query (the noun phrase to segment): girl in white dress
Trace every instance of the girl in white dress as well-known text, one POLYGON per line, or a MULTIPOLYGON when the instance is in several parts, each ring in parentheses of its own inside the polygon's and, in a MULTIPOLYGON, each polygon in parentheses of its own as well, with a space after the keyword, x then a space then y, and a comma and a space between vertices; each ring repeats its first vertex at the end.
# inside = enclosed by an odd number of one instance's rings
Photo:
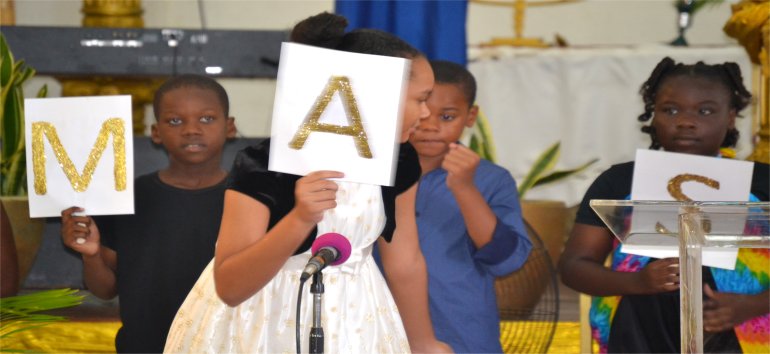
MULTIPOLYGON (((414 210, 416 183, 421 173, 415 150, 406 142, 417 121, 430 115, 425 103, 433 87, 433 73, 426 59, 416 50, 395 36, 377 30, 359 30, 343 33, 348 21, 341 16, 324 13, 303 20, 294 28, 291 37, 294 42, 360 53, 401 57, 413 60, 404 110, 399 158, 395 188, 328 180, 343 177, 342 172, 318 171, 303 177, 267 171, 269 141, 244 149, 237 158, 230 177, 215 257, 206 269, 179 310, 170 330, 165 352, 256 352, 271 353, 296 351, 295 326, 297 294, 300 275, 310 256, 310 248, 316 236, 335 231, 346 236, 352 244, 352 254, 344 264, 324 269, 325 289, 322 314, 326 353, 346 353, 448 352, 451 348, 435 339, 428 312, 426 267, 418 244, 414 210), (372 246, 377 241, 388 282, 384 280, 371 256, 372 246)), ((302 352, 307 352, 309 329, 312 323, 312 300, 305 290, 300 312, 302 352)))

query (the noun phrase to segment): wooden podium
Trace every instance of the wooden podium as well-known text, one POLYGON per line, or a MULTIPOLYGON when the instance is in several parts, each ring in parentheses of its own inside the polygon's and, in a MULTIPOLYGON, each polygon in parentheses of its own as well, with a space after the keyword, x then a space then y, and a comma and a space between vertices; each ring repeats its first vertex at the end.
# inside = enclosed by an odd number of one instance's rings
POLYGON ((703 353, 702 254, 702 247, 763 248, 770 248, 770 202, 695 202, 592 200, 590 205, 616 237, 624 244, 647 245, 678 244, 680 261, 681 337, 681 353, 703 353), (667 228, 665 222, 670 224, 672 220, 679 228, 667 228))

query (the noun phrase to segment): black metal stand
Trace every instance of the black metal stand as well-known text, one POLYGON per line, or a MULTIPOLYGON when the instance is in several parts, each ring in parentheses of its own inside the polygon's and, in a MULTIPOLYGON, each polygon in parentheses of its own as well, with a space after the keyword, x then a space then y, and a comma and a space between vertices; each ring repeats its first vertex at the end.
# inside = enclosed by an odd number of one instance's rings
POLYGON ((313 282, 310 291, 313 295, 313 324, 310 332, 309 353, 324 353, 324 332, 321 323, 322 301, 322 295, 324 292, 323 277, 321 272, 316 272, 313 276, 313 282))
POLYGON ((690 27, 692 20, 693 12, 695 5, 695 0, 679 0, 676 5, 678 12, 678 37, 671 42, 670 44, 674 46, 688 46, 688 42, 685 38, 685 31, 690 27))

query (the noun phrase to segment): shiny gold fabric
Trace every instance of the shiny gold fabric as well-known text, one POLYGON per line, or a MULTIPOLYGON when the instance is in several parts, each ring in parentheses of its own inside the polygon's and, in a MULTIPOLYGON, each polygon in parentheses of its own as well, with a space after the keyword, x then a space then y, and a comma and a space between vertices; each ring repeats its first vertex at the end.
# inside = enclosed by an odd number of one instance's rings
POLYGON ((114 338, 121 325, 119 321, 113 322, 67 322, 55 323, 42 327, 22 332, 0 341, 0 347, 3 351, 24 350, 35 352, 66 353, 115 353, 114 338))
MULTIPOLYGON (((0 346, 3 350, 18 349, 36 352, 63 353, 115 353, 114 338, 120 326, 120 322, 65 322, 57 323, 37 329, 31 330, 0 342, 0 346)), ((553 339, 547 353, 580 353, 579 340, 580 328, 578 322, 558 322, 553 339)))

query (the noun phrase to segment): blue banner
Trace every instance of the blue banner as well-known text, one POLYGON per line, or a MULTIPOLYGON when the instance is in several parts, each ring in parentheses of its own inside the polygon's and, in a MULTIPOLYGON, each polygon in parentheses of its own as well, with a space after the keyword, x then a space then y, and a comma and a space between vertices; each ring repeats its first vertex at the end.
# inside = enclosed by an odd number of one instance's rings
POLYGON ((430 59, 438 59, 452 61, 463 65, 467 64, 467 43, 466 34, 467 0, 389 0, 367 1, 336 0, 336 13, 346 17, 349 21, 349 29, 364 28, 371 28, 383 30, 399 36, 422 52, 430 59))

